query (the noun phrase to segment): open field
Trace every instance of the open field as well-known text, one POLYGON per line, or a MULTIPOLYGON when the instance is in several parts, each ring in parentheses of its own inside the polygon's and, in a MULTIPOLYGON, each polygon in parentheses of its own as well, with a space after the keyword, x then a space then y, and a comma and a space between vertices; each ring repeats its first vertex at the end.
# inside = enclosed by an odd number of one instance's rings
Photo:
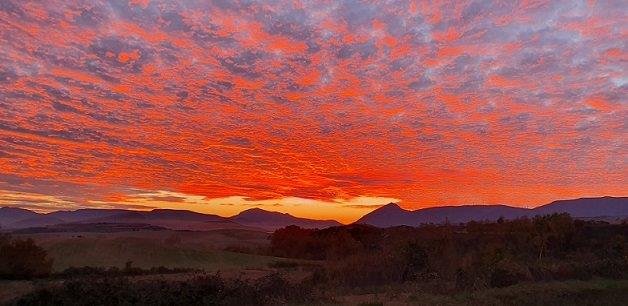
POLYGON ((88 296, 88 304, 125 305, 141 301, 146 304, 227 305, 566 305, 628 305, 628 263, 626 259, 626 225, 574 220, 567 215, 552 215, 530 219, 504 220, 493 223, 474 222, 463 225, 428 225, 420 227, 379 228, 363 225, 354 225, 317 230, 291 226, 276 231, 272 234, 246 230, 217 230, 205 232, 177 231, 160 229, 107 232, 67 232, 16 234, 4 238, 5 262, 15 262, 4 267, 5 279, 26 279, 31 281, 2 281, 0 289, 0 304, 19 300, 22 305, 78 305, 88 296), (54 260, 54 266, 38 255, 43 253, 54 260), (102 267, 116 267, 122 269, 102 269, 102 267))
POLYGON ((32 281, 21 280, 17 281, 4 280, 0 280, 0 305, 4 305, 4 304, 32 291, 35 287, 32 281))
POLYGON ((208 271, 243 269, 258 269, 267 268, 268 264, 277 260, 272 257, 246 254, 224 251, 228 247, 244 247, 253 248, 267 244, 268 234, 260 232, 240 230, 220 230, 204 232, 196 232, 164 230, 160 231, 142 231, 107 233, 47 233, 15 235, 16 238, 31 238, 48 252, 50 258, 54 258, 53 271, 58 272, 70 267, 81 267, 85 266, 100 267, 124 267, 127 262, 131 260, 134 267, 145 268, 157 267, 201 269, 208 271))
MULTIPOLYGON (((445 294, 437 294, 425 292, 418 288, 410 286, 398 286, 373 288, 372 293, 366 292, 350 295, 335 295, 331 291, 323 301, 311 305, 359 305, 363 306, 390 305, 433 305, 452 306, 475 305, 479 306, 542 305, 566 305, 615 306, 628 305, 628 280, 593 279, 588 281, 573 280, 569 281, 540 283, 525 283, 503 288, 496 288, 465 292, 451 295, 445 294)), ((45 283, 35 283, 28 281, 1 281, 0 286, 0 306, 34 290, 45 283)), ((187 276, 169 276, 134 277, 131 279, 180 279, 187 276)))
POLYGON ((588 281, 575 280, 558 282, 534 283, 524 283, 504 288, 495 288, 459 293, 451 295, 424 292, 419 288, 410 286, 390 287, 372 290, 378 293, 369 293, 341 296, 334 298, 336 303, 346 305, 434 305, 451 306, 474 305, 493 305, 497 306, 518 305, 578 305, 613 306, 628 305, 628 280, 593 279, 588 281))
MULTIPOLYGON (((124 268, 130 260, 133 267, 147 269, 161 266, 172 269, 178 268, 203 270, 203 272, 186 272, 182 273, 128 276, 131 281, 149 281, 154 280, 183 281, 202 275, 220 273, 221 277, 232 279, 255 279, 269 275, 279 270, 272 266, 277 263, 285 263, 286 259, 274 257, 225 251, 225 248, 254 248, 268 246, 268 233, 245 230, 217 230, 201 232, 194 231, 150 230, 148 231, 111 232, 75 232, 20 234, 14 234, 13 237, 23 239, 31 238, 48 253, 48 257, 53 259, 52 273, 59 273, 70 267, 113 267, 124 268)), ((32 280, 0 280, 0 306, 40 287, 64 282, 62 280, 48 279, 32 280)), ((292 274, 300 278, 302 273, 296 272, 292 269, 292 274)))

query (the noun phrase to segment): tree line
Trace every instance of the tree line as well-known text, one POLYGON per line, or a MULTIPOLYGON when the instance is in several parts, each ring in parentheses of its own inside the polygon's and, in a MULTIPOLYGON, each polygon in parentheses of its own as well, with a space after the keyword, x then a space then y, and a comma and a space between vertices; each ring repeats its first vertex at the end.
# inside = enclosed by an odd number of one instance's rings
POLYGON ((574 279, 589 279, 595 276, 614 278, 628 278, 628 225, 588 221, 574 220, 567 214, 555 214, 546 216, 508 220, 501 219, 496 222, 472 222, 462 225, 426 225, 418 227, 403 226, 383 229, 364 225, 353 225, 316 230, 291 226, 278 230, 272 235, 269 253, 275 256, 324 261, 323 267, 314 273, 317 282, 333 285, 360 286, 372 286, 413 281, 438 284, 456 289, 467 289, 509 286, 520 282, 574 279))

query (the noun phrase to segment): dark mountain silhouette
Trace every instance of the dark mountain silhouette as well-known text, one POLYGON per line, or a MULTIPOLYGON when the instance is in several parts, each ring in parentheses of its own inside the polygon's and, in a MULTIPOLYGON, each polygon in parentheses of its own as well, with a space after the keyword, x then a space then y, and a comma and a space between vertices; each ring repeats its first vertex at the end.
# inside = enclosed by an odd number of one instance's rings
POLYGON ((67 211, 58 211, 50 213, 48 215, 62 220, 66 222, 80 222, 88 220, 107 217, 122 213, 128 212, 128 210, 120 209, 77 209, 79 210, 67 211))
MULTIPOLYGON (((0 212, 0 220, 4 220, 2 226, 6 228, 18 229, 51 227, 66 224, 141 224, 179 230, 191 230, 202 231, 220 229, 241 229, 270 231, 290 225, 296 225, 307 228, 322 228, 340 225, 337 221, 329 220, 314 220, 294 217, 288 214, 267 211, 260 209, 250 209, 230 218, 208 214, 204 214, 185 210, 157 209, 150 211, 135 211, 119 209, 81 209, 73 211, 60 211, 47 214, 40 214, 23 209, 11 208, 3 208, 0 212)), ((85 228, 78 226, 74 226, 70 228, 85 228)))
POLYGON ((11 224, 16 222, 22 220, 39 217, 41 215, 37 213, 26 209, 17 208, 13 207, 0 207, 0 226, 7 227, 11 224))
POLYGON ((43 227, 64 224, 91 223, 92 224, 102 223, 121 224, 143 224, 163 227, 180 230, 204 230, 226 228, 247 228, 247 227, 237 224, 224 217, 199 213, 183 210, 157 209, 150 211, 133 211, 121 209, 81 209, 73 211, 59 211, 46 214, 39 214, 28 210, 22 209, 5 207, 0 209, 0 225, 6 228, 20 228, 43 227))
POLYGON ((83 220, 83 221, 98 222, 103 222, 114 221, 118 222, 126 220, 143 221, 175 220, 179 221, 194 222, 225 221, 227 218, 214 215, 210 215, 184 210, 156 209, 151 211, 124 211, 104 217, 83 220))
MULTIPOLYGON (((150 211, 135 211, 119 209, 81 209, 73 211, 60 211, 47 214, 40 214, 24 209, 9 207, 0 207, 0 227, 12 229, 52 226, 62 224, 80 223, 142 224, 180 230, 247 229, 270 231, 290 225, 296 225, 305 228, 322 228, 341 225, 338 221, 330 220, 315 220, 296 217, 286 213, 272 212, 257 208, 249 209, 229 218, 183 210, 157 209, 150 211)), ((501 205, 473 205, 434 207, 412 211, 404 209, 393 203, 381 207, 362 217, 355 223, 386 227, 401 225, 416 226, 425 223, 462 223, 470 221, 494 221, 501 217, 511 219, 526 216, 542 215, 556 213, 568 213, 576 218, 597 219, 608 221, 616 221, 628 217, 628 197, 603 197, 601 198, 587 198, 557 201, 532 209, 520 208, 501 205)))
POLYGON ((415 215, 413 211, 408 210, 401 208, 397 203, 390 203, 375 210, 365 215, 354 223, 361 224, 367 224, 379 227, 388 227, 402 225, 414 226, 420 223, 415 215))
POLYGON ((555 213, 568 212, 572 217, 581 218, 608 217, 628 217, 628 197, 602 197, 600 198, 584 198, 569 200, 559 200, 543 206, 533 209, 534 214, 538 215, 542 215, 555 213))
POLYGON ((286 213, 272 212, 257 208, 251 208, 253 209, 246 210, 230 218, 233 221, 240 224, 248 226, 255 227, 267 230, 273 230, 291 225, 296 225, 305 228, 323 228, 342 225, 340 223, 334 220, 315 220, 296 217, 286 213))
POLYGON ((152 219, 174 219, 191 221, 204 222, 219 221, 223 221, 227 218, 216 215, 199 213, 185 210, 160 209, 156 209, 149 212, 147 216, 152 219))
POLYGON ((382 227, 388 227, 401 225, 416 226, 426 223, 465 223, 471 221, 494 221, 501 217, 513 219, 527 215, 530 210, 523 208, 519 208, 502 205, 478 205, 448 206, 427 208, 413 211, 403 209, 396 204, 391 203, 376 210, 364 216, 355 223, 366 224, 382 227))
POLYGON ((457 223, 465 223, 471 221, 494 221, 502 217, 509 219, 513 219, 525 216, 529 210, 524 208, 520 208, 503 205, 465 205, 463 206, 449 206, 428 208, 415 212, 415 215, 421 219, 431 223, 442 223, 446 222, 457 223))
POLYGON ((57 224, 43 227, 31 227, 14 230, 13 233, 25 234, 44 233, 76 232, 93 232, 104 233, 123 232, 143 230, 144 231, 153 231, 166 230, 166 228, 152 225, 145 224, 123 223, 65 223, 61 224, 57 224))
POLYGON ((137 223, 163 227, 178 230, 203 230, 229 228, 244 228, 244 226, 234 223, 227 218, 214 215, 205 214, 184 210, 158 209, 150 211, 128 211, 122 210, 121 212, 103 217, 83 220, 80 222, 99 223, 107 223, 130 224, 137 223))
POLYGON ((8 225, 8 227, 18 228, 41 227, 62 224, 66 221, 44 214, 39 215, 14 222, 8 225))
POLYGON ((601 198, 588 198, 556 201, 549 204, 532 209, 512 207, 504 205, 472 205, 436 207, 421 209, 413 211, 406 210, 392 203, 375 210, 359 219, 356 223, 361 224, 367 224, 380 227, 387 227, 403 225, 415 226, 426 223, 463 223, 471 221, 494 221, 502 217, 506 219, 512 219, 525 216, 545 215, 555 213, 568 213, 575 218, 586 218, 609 217, 619 218, 628 217, 628 197, 603 197, 601 198))

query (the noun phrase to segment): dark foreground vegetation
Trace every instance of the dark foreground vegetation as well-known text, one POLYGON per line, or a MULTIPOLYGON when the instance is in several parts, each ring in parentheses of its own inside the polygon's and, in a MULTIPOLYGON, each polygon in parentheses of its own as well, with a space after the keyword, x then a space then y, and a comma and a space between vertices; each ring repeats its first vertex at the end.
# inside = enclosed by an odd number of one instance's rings
POLYGON ((312 230, 290 227, 278 230, 272 236, 270 251, 274 256, 319 260, 324 260, 326 264, 312 275, 316 283, 344 287, 378 286, 415 281, 432 285, 434 290, 468 290, 510 286, 521 282, 577 279, 586 280, 595 277, 622 279, 628 278, 628 224, 611 224, 573 220, 567 213, 548 216, 491 223, 472 222, 461 226, 441 225, 427 225, 420 227, 399 227, 383 229, 367 226, 356 225, 318 230, 312 230))
POLYGON ((0 279, 27 279, 39 277, 44 277, 50 275, 52 264, 52 260, 47 257, 46 251, 42 248, 36 245, 32 239, 13 239, 9 236, 4 234, 0 234, 0 279))
POLYGON ((195 278, 183 280, 131 280, 127 278, 102 278, 70 280, 60 284, 45 287, 23 297, 17 301, 17 305, 127 305, 131 304, 148 305, 276 305, 288 303, 304 303, 310 301, 313 297, 311 289, 301 284, 293 284, 276 275, 272 275, 253 281, 223 279, 218 275, 204 275, 195 278))
POLYGON ((567 215, 552 215, 532 219, 502 220, 492 223, 471 222, 465 225, 425 225, 417 228, 401 227, 382 229, 369 226, 355 225, 313 230, 291 226, 275 231, 266 249, 255 248, 253 252, 285 258, 269 265, 270 274, 255 278, 224 277, 219 274, 205 274, 195 270, 162 268, 138 269, 129 262, 125 268, 72 268, 59 273, 50 273, 50 262, 45 253, 31 241, 2 237, 0 272, 3 278, 19 279, 44 278, 32 291, 10 302, 19 305, 268 305, 293 304, 377 304, 382 301, 428 305, 626 305, 628 298, 628 225, 574 220, 567 215), (154 274, 162 275, 188 272, 191 276, 184 278, 147 278, 142 276, 154 274))

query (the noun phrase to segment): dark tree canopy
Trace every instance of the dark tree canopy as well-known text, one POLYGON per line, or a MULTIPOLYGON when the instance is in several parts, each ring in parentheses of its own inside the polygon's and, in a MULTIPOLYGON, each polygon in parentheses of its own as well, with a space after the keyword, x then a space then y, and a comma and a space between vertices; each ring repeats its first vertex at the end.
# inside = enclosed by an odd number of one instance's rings
POLYGON ((7 235, 0 235, 0 278, 7 279, 29 279, 37 277, 43 277, 50 274, 52 265, 52 260, 48 258, 47 253, 44 249, 36 245, 32 239, 14 239, 7 235))

